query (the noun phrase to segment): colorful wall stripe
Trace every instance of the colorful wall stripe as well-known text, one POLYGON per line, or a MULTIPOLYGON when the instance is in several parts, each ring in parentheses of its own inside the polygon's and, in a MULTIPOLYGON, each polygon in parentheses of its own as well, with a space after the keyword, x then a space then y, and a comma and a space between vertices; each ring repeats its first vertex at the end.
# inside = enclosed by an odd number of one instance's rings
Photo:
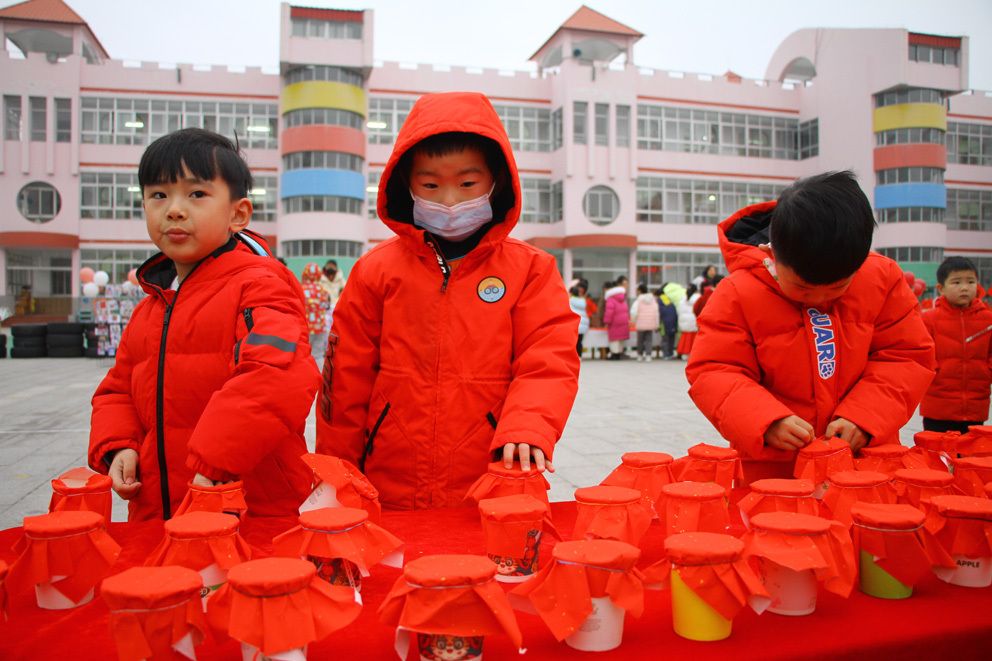
POLYGON ((306 81, 288 85, 282 89, 280 113, 285 113, 295 110, 309 108, 333 108, 351 111, 365 117, 367 112, 367 106, 366 95, 363 89, 347 83, 326 81, 306 81))
POLYGON ((282 199, 300 196, 334 196, 354 198, 365 201, 366 197, 365 186, 365 178, 362 173, 344 170, 318 169, 303 169, 283 172, 281 177, 279 194, 282 199))
POLYGON ((935 128, 946 131, 947 127, 946 110, 944 106, 930 103, 905 103, 879 107, 874 110, 873 123, 873 132, 879 132, 903 128, 913 128, 920 127, 935 128))
POLYGON ((876 209, 882 209, 906 207, 919 207, 946 208, 946 188, 943 184, 933 183, 902 183, 876 186, 874 190, 874 205, 876 209))
POLYGON ((352 154, 365 158, 367 141, 365 132, 350 127, 329 125, 308 125, 284 129, 280 134, 280 148, 283 155, 295 152, 306 151, 334 151, 352 154))

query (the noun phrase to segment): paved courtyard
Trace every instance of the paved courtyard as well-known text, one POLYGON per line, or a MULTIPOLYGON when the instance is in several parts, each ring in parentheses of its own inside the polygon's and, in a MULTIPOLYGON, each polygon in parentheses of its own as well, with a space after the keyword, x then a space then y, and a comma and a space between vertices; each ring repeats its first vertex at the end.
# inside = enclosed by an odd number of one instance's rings
MULTIPOLYGON (((648 364, 632 360, 619 362, 583 360, 579 393, 570 419, 555 454, 556 473, 550 476, 552 500, 569 500, 575 488, 598 483, 619 462, 621 454, 628 451, 664 451, 678 457, 697 442, 720 442, 719 436, 688 398, 683 363, 655 361, 648 364)), ((19 525, 22 517, 46 512, 50 494, 50 479, 69 468, 85 464, 90 409, 89 402, 94 389, 113 362, 109 359, 0 359, 0 529, 19 525)), ((903 430, 903 443, 911 443, 912 434, 922 428, 918 415, 903 430)), ((115 497, 114 521, 126 519, 126 504, 115 497)), ((307 440, 312 449, 314 440, 314 421, 312 413, 307 428, 307 440)))

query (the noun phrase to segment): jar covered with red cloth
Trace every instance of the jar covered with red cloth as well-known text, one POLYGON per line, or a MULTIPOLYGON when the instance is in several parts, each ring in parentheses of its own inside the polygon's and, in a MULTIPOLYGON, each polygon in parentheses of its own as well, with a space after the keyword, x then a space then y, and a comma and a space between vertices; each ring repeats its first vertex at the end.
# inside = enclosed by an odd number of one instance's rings
POLYGON ((533 466, 525 471, 520 467, 519 462, 515 461, 510 469, 501 461, 488 463, 487 472, 478 478, 467 491, 466 498, 477 503, 483 499, 522 494, 527 494, 548 504, 548 497, 547 493, 550 485, 542 472, 533 466))
POLYGON ((651 513, 642 500, 640 492, 635 489, 611 486, 595 486, 582 488, 575 490, 575 497, 577 514, 572 536, 575 539, 612 539, 638 545, 651 524, 651 513))
POLYGON ((892 486, 892 480, 888 474, 872 471, 841 471, 832 474, 828 479, 829 486, 822 500, 825 515, 842 523, 849 528, 852 523, 850 509, 856 502, 863 502, 892 504, 896 503, 896 494, 892 486))
POLYGON ((885 473, 891 476, 898 470, 906 468, 913 469, 923 469, 929 467, 927 461, 908 447, 895 444, 884 444, 876 446, 866 446, 860 450, 860 455, 855 461, 855 469, 885 473))
POLYGON ((985 483, 992 481, 992 456, 970 456, 952 460, 955 486, 965 495, 984 497, 985 493, 984 487, 985 483))
POLYGON ((371 521, 378 523, 381 517, 381 508, 378 491, 360 470, 353 464, 343 459, 329 455, 309 453, 301 456, 302 460, 309 466, 313 473, 311 493, 298 509, 302 512, 328 507, 348 507, 364 509, 368 512, 371 521))
POLYGON ((813 480, 815 490, 814 498, 822 498, 826 490, 828 477, 835 472, 842 471, 854 470, 853 456, 849 444, 841 439, 835 438, 822 437, 814 440, 798 451, 793 474, 796 478, 813 480))
POLYGON ((787 512, 811 515, 815 516, 819 514, 819 503, 813 496, 815 488, 812 480, 802 479, 790 479, 768 478, 752 482, 749 486, 749 493, 738 502, 743 524, 750 529, 750 518, 763 512, 787 512))
POLYGON ((655 518, 657 518, 656 506, 661 494, 661 488, 665 485, 675 481, 672 470, 673 460, 671 455, 660 452, 628 452, 621 456, 621 465, 614 469, 601 483, 603 485, 633 488, 641 492, 643 499, 655 518))
POLYGON ((496 566, 495 580, 502 582, 513 583, 525 581, 538 571, 540 553, 545 534, 549 534, 556 539, 561 539, 550 519, 550 511, 547 504, 527 494, 482 499, 478 504, 486 545, 486 553, 496 566))
POLYGON ((953 557, 957 565, 955 569, 934 568, 938 578, 952 584, 968 587, 987 587, 992 585, 992 500, 970 496, 936 496, 930 500, 931 505, 927 513, 926 527, 933 532, 946 551, 953 557))
POLYGON ((713 482, 723 487, 728 495, 736 484, 743 484, 744 475, 739 454, 735 449, 716 446, 700 443, 688 449, 687 456, 679 461, 676 471, 678 481, 713 482))
POLYGON ((672 483, 663 487, 659 510, 659 519, 665 536, 688 532, 705 532, 722 533, 728 531, 730 524, 728 502, 725 490, 720 485, 710 482, 695 482, 689 481, 672 483))
POLYGON ((240 518, 245 515, 248 509, 241 480, 211 485, 201 485, 190 482, 186 495, 174 514, 178 516, 190 512, 209 512, 229 514, 240 518))
POLYGON ((893 475, 892 485, 899 501, 925 511, 928 502, 933 496, 961 494, 954 484, 954 476, 945 470, 925 469, 901 469, 893 475))
POLYGON ((57 478, 51 481, 52 491, 48 512, 78 510, 93 511, 102 515, 106 524, 111 522, 112 499, 111 494, 112 482, 111 478, 84 467, 77 467, 63 473, 57 478))

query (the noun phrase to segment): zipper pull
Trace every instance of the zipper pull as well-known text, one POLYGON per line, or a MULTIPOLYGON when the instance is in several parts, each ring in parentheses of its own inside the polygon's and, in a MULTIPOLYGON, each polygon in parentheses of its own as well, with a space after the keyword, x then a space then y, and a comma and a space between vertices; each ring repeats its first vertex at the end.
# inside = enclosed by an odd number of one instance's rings
POLYGON ((443 277, 442 285, 440 290, 441 294, 445 293, 451 273, 451 268, 441 252, 438 246, 431 235, 425 231, 424 234, 424 241, 430 246, 434 252, 438 265, 443 277))

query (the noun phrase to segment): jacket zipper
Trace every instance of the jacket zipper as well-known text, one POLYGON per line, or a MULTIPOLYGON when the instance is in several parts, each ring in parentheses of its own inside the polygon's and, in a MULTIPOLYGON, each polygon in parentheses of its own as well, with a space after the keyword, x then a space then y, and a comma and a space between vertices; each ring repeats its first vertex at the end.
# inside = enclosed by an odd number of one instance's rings
POLYGON ((443 279, 440 291, 443 295, 446 291, 451 272, 450 266, 440 250, 436 242, 428 232, 424 232, 424 240, 432 249, 436 258, 438 265, 443 277, 443 279))
POLYGON ((492 412, 487 412, 486 419, 493 429, 496 430, 498 421, 495 417, 492 412))
POLYGON ((363 453, 359 461, 359 470, 365 473, 365 464, 368 457, 371 456, 374 450, 374 441, 383 422, 391 407, 390 403, 387 401, 376 422, 368 433, 363 453))
MULTIPOLYGON (((443 278, 440 293, 445 295, 451 274, 451 268, 436 242, 429 233, 425 231, 424 236, 425 243, 430 246, 433 251, 443 278)), ((439 382, 440 378, 441 350, 441 342, 437 344, 437 356, 435 368, 435 383, 439 382)), ((437 429, 437 413, 439 402, 439 389, 436 388, 433 427, 434 436, 436 437, 437 429)), ((431 453, 430 462, 431 460, 430 474, 436 474, 436 447, 431 453)), ((428 491, 428 508, 433 505, 433 492, 428 491)), ((443 299, 440 305, 444 305, 443 299)))
MULTIPOLYGON (((246 308, 243 312, 243 316, 248 333, 252 331, 254 323, 253 320, 252 308, 246 308)), ((235 366, 237 366, 239 362, 241 345, 244 340, 244 339, 238 341, 235 346, 234 359, 235 366)))

